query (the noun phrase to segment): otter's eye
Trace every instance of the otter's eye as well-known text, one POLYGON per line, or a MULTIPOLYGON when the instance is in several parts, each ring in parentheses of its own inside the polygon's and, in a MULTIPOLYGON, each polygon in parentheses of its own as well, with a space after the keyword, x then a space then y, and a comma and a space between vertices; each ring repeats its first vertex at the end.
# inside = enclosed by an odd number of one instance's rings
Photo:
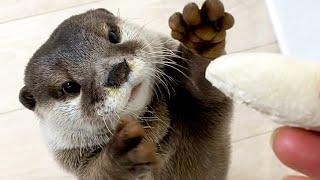
POLYGON ((120 42, 120 37, 119 36, 115 31, 111 30, 108 32, 108 37, 110 42, 114 44, 116 44, 120 42))
POLYGON ((79 94, 81 86, 78 83, 74 82, 67 82, 63 84, 62 87, 63 92, 68 95, 75 95, 79 94))

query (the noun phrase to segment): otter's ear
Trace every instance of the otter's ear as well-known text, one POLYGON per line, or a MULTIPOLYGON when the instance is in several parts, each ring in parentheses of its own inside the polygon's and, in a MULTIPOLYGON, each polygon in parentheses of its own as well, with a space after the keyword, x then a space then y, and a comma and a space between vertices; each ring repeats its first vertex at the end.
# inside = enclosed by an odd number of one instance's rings
POLYGON ((98 8, 97 10, 96 8, 96 12, 100 11, 101 12, 114 16, 115 15, 106 9, 102 8, 98 8))
POLYGON ((27 108, 33 111, 35 107, 36 103, 36 102, 33 95, 29 92, 26 86, 24 86, 20 91, 19 98, 20 102, 27 108))

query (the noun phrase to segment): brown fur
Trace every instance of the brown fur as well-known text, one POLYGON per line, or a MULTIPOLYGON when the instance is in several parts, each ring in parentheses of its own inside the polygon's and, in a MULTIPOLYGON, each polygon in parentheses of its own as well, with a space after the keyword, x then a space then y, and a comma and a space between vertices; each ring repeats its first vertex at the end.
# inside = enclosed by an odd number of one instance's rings
MULTIPOLYGON (((230 141, 229 134, 229 124, 232 107, 231 100, 210 84, 204 77, 205 69, 209 63, 208 59, 196 55, 210 51, 210 57, 215 58, 224 54, 224 40, 212 43, 204 41, 200 40, 191 51, 186 44, 177 47, 175 43, 167 43, 163 45, 168 49, 175 50, 176 56, 168 57, 180 65, 179 72, 170 68, 163 67, 162 71, 177 80, 170 85, 170 95, 166 93, 165 87, 160 87, 152 98, 152 100, 144 114, 140 117, 139 122, 131 117, 122 118, 108 144, 98 144, 90 147, 59 150, 53 152, 57 161, 67 170, 74 174, 81 180, 117 180, 125 179, 188 180, 225 179, 228 170, 230 141), (159 121, 151 121, 150 118, 157 118, 159 121)), ((137 42, 129 42, 107 50, 100 48, 107 45, 98 37, 104 37, 105 33, 102 27, 98 26, 100 18, 111 20, 107 22, 108 28, 115 28, 117 23, 112 14, 104 10, 95 10, 72 18, 65 22, 57 29, 46 43, 35 53, 26 70, 26 86, 21 90, 20 101, 32 111, 39 102, 57 101, 62 99, 55 87, 67 76, 55 76, 56 66, 52 66, 52 61, 48 54, 60 55, 59 51, 64 46, 81 48, 81 52, 71 50, 72 58, 84 59, 84 64, 80 72, 70 72, 68 76, 84 76, 88 78, 95 77, 84 58, 91 59, 89 51, 93 49, 101 54, 105 53, 117 56, 118 52, 130 54, 134 53, 135 49, 142 46, 137 42), (74 36, 78 31, 83 30, 91 32, 86 38, 74 36), (90 42, 90 45, 82 46, 85 42, 90 42), (46 85, 46 81, 57 83, 46 85), (48 91, 42 92, 46 87, 48 91), (82 54, 77 56, 76 52, 82 54)), ((188 32, 196 28, 189 26, 180 19, 176 25, 188 32)), ((86 97, 87 101, 99 101, 100 97, 98 92, 91 91, 90 96, 86 97)), ((74 61, 66 61, 64 56, 62 61, 58 61, 59 67, 68 66, 75 66, 74 61)), ((89 104, 83 105, 82 109, 89 115, 93 110, 89 104)), ((201 14, 202 21, 199 25, 213 23, 201 14)), ((180 41, 187 42, 190 35, 182 33, 180 41)), ((194 5, 189 5, 190 9, 194 10, 194 5)), ((171 22, 171 29, 176 22, 171 22)), ((163 42, 168 40, 164 37, 163 42)))

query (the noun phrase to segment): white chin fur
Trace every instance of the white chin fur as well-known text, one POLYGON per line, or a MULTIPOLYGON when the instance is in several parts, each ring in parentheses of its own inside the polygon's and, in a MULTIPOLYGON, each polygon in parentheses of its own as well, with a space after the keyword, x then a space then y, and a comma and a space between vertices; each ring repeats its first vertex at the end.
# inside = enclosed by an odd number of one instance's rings
POLYGON ((100 125, 100 123, 94 123, 90 122, 89 118, 87 119, 83 117, 80 107, 80 102, 81 96, 77 97, 77 98, 63 102, 57 102, 47 107, 37 107, 35 112, 40 119, 40 128, 44 138, 50 150, 54 151, 61 149, 67 149, 90 146, 97 144, 102 144, 108 142, 108 137, 107 133, 103 133, 104 131, 100 125))

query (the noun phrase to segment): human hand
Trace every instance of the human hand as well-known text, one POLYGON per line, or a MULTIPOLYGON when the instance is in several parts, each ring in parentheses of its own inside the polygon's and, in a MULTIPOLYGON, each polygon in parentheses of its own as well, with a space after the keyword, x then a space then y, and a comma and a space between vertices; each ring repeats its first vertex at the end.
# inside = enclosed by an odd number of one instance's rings
POLYGON ((320 180, 320 132, 308 131, 297 128, 283 127, 276 130, 273 135, 273 139, 272 143, 273 149, 276 155, 281 162, 287 166, 306 175, 309 177, 297 176, 288 176, 283 179, 286 180, 320 180))

